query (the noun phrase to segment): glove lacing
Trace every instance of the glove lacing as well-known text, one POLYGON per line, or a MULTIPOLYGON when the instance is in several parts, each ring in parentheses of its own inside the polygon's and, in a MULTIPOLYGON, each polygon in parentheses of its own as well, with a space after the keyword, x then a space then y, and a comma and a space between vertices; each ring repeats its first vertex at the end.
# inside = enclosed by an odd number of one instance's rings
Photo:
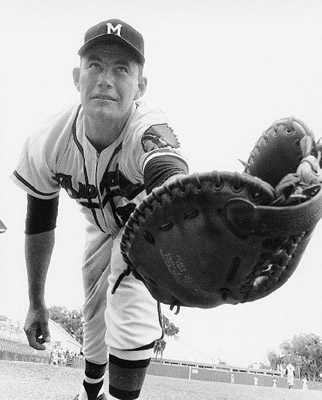
POLYGON ((321 156, 321 145, 315 146, 311 136, 306 136, 301 139, 300 145, 302 154, 302 158, 298 167, 295 173, 286 175, 275 188, 276 190, 277 198, 272 205, 292 205, 301 203, 307 200, 316 194, 316 189, 322 182, 322 170, 320 166, 321 156))

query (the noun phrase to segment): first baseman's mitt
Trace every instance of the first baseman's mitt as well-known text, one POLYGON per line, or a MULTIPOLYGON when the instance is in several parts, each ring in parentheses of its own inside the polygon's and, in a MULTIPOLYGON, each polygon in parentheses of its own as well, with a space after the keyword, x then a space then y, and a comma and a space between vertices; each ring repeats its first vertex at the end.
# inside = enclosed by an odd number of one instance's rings
POLYGON ((131 272, 144 283, 155 299, 168 305, 209 308, 227 303, 234 304, 257 300, 271 293, 284 284, 295 270, 318 222, 322 215, 322 171, 320 165, 320 145, 316 143, 312 132, 299 120, 291 118, 276 121, 259 139, 249 157, 243 173, 214 171, 209 173, 198 173, 174 178, 152 191, 132 214, 125 227, 120 250, 129 267, 125 275, 131 272))

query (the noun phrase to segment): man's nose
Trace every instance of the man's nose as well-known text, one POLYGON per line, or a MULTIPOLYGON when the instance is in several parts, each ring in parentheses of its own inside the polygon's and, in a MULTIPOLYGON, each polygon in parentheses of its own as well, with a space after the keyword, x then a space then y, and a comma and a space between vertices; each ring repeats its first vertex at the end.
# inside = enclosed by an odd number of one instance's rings
POLYGON ((103 71, 102 71, 99 78, 99 86, 113 87, 113 75, 111 71, 107 69, 103 71))

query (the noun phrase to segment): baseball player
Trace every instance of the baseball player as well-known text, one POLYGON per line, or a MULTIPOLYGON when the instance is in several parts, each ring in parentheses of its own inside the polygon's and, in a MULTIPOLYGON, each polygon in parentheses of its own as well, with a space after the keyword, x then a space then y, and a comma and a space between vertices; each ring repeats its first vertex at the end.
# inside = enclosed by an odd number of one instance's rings
POLYGON ((287 378, 288 388, 291 389, 292 389, 294 384, 295 370, 294 366, 290 363, 288 363, 288 365, 286 367, 287 374, 287 378))
POLYGON ((38 350, 45 349, 44 343, 51 341, 48 326, 48 312, 45 301, 45 283, 54 243, 59 194, 61 187, 79 206, 86 219, 86 238, 82 271, 84 286, 85 301, 83 309, 85 370, 83 384, 76 398, 80 400, 129 399, 139 398, 155 341, 162 336, 158 303, 151 296, 142 282, 129 275, 119 279, 126 267, 120 251, 120 242, 125 222, 138 203, 155 187, 163 183, 173 175, 189 173, 187 163, 179 150, 179 143, 162 111, 147 107, 140 99, 146 91, 147 80, 143 74, 144 56, 144 43, 142 35, 125 22, 115 19, 97 23, 86 32, 83 44, 78 53, 80 57, 80 66, 73 70, 74 85, 80 94, 80 103, 58 114, 26 140, 20 160, 12 178, 27 193, 26 236, 25 247, 30 303, 24 327, 30 346, 38 350), (109 366, 109 394, 105 394, 103 382, 107 362, 109 366), (117 291, 111 293, 117 282, 117 291))

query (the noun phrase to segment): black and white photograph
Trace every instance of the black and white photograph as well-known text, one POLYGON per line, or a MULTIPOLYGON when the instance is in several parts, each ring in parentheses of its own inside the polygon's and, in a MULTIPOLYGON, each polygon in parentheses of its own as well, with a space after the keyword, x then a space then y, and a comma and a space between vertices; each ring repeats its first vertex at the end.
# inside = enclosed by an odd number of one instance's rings
POLYGON ((1 133, 0 140, 0 400, 132 400, 264 400, 319 399, 322 395, 322 248, 322 22, 322 3, 317 0, 117 0, 3 0, 0 5, 0 40, 2 55, 0 74, 1 133))

